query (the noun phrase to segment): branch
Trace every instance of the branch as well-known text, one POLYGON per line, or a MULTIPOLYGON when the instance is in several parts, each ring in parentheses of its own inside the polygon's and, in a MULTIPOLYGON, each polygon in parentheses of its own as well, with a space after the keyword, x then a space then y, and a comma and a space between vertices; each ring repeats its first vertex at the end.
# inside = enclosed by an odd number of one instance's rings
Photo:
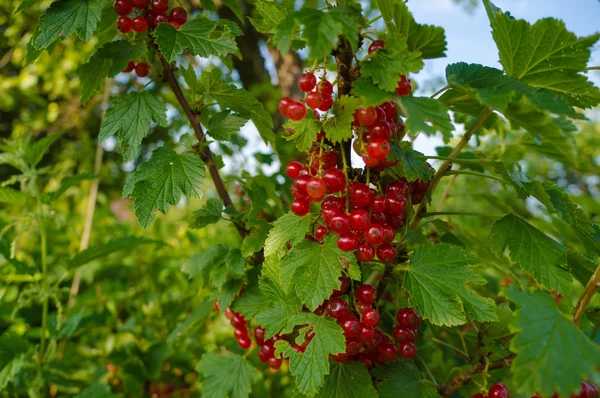
MULTIPOLYGON (((468 143, 470 139, 492 112, 492 110, 486 108, 480 115, 471 128, 462 138, 453 150, 448 156, 447 160, 444 161, 431 181, 430 192, 433 193, 436 188, 438 183, 448 170, 453 160, 468 143)), ((413 219, 409 227, 414 230, 418 225, 421 219, 421 213, 424 211, 427 201, 423 200, 418 206, 413 219)))
POLYGON ((600 265, 599 265, 585 287, 584 291, 578 301, 574 308, 573 313, 573 322, 578 325, 585 310, 587 306, 596 292, 600 286, 600 265))
MULTIPOLYGON (((174 74, 172 67, 160 52, 156 52, 163 66, 164 73, 168 83, 182 109, 189 121, 199 142, 203 142, 204 138, 204 133, 199 120, 199 114, 195 113, 184 95, 178 82, 174 74)), ((198 147, 198 151, 201 158, 207 166, 219 196, 223 201, 226 207, 230 207, 237 211, 221 177, 217 167, 215 163, 213 155, 208 146, 198 147)), ((249 232, 239 223, 234 222, 234 225, 241 237, 247 236, 249 232)))
MULTIPOLYGON (((486 361, 480 361, 470 369, 463 372, 456 376, 448 383, 444 385, 438 386, 438 391, 442 396, 447 397, 451 395, 456 390, 469 381, 473 375, 483 372, 486 367, 486 361)), ((516 354, 511 354, 508 356, 490 363, 487 367, 488 371, 502 368, 510 366, 516 354)))
MULTIPOLYGON (((352 66, 353 54, 352 49, 347 39, 341 35, 338 47, 334 52, 334 55, 337 66, 337 77, 338 93, 339 97, 350 94, 352 87, 353 78, 352 73, 352 66)), ((351 140, 347 140, 342 143, 343 148, 348 164, 348 171, 351 177, 352 173, 351 150, 352 146, 351 140)))

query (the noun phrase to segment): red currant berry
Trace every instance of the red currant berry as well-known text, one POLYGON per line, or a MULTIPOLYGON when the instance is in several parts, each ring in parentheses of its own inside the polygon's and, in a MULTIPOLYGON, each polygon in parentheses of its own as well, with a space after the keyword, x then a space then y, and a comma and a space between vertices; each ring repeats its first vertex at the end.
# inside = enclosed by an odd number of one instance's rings
POLYGON ((508 390, 504 384, 499 382, 498 382, 491 387, 488 392, 488 397, 491 398, 510 398, 510 395, 508 390))
POLYGON ((137 32, 142 32, 146 30, 148 26, 147 21, 141 16, 136 16, 133 20, 133 30, 137 32))
POLYGON ((384 121, 379 121, 371 125, 369 129, 369 134, 371 138, 378 138, 388 140, 392 137, 390 126, 388 122, 384 121))
POLYGON ((243 336, 239 338, 238 339, 238 344, 242 349, 246 349, 250 348, 251 344, 252 344, 251 339, 247 336, 243 336))
POLYGON ((343 352, 335 355, 332 355, 332 357, 335 361, 339 363, 343 363, 348 361, 349 357, 347 353, 343 352))
POLYGON ((150 68, 148 64, 141 62, 142 63, 138 63, 135 68, 135 72, 138 77, 144 77, 148 76, 150 72, 150 68))
POLYGON ((383 239, 383 229, 381 225, 375 224, 373 224, 373 223, 369 225, 365 231, 365 237, 366 241, 373 245, 378 245, 382 243, 383 239))
POLYGON ((389 143, 386 139, 380 138, 372 138, 367 146, 367 151, 370 156, 376 159, 380 160, 385 159, 389 155, 391 147, 389 143))
POLYGON ((133 8, 133 4, 131 0, 116 0, 113 6, 115 12, 119 15, 123 16, 127 16, 131 12, 133 8))
POLYGON ((390 194, 394 194, 398 196, 406 198, 410 193, 410 187, 406 181, 404 180, 395 180, 390 183, 386 188, 386 193, 390 194))
POLYGON ((154 26, 158 26, 161 23, 168 23, 169 21, 167 16, 163 14, 156 14, 155 18, 154 19, 154 26))
POLYGON ((373 212, 380 213, 385 211, 386 207, 386 201, 384 196, 376 195, 378 196, 373 196, 371 200, 370 207, 373 212))
POLYGON ((296 121, 303 119, 306 114, 306 108, 303 104, 298 102, 294 102, 288 106, 288 117, 293 120, 296 121))
POLYGON ((324 96, 323 94, 322 99, 320 106, 319 105, 318 110, 325 112, 329 110, 333 105, 333 100, 332 96, 324 96))
POLYGON ((356 256, 358 260, 358 261, 365 262, 369 262, 373 260, 375 256, 375 249, 370 244, 366 243, 363 243, 358 246, 356 253, 356 256))
POLYGON ((364 323, 360 325, 360 339, 363 341, 372 341, 375 337, 375 331, 373 327, 365 324, 364 323))
POLYGON ((118 18, 117 23, 118 30, 122 33, 126 33, 130 32, 133 28, 133 22, 129 17, 125 16, 122 16, 118 18))
POLYGON ((389 225, 385 224, 387 225, 382 225, 383 231, 383 238, 382 243, 384 244, 388 244, 392 242, 395 238, 395 231, 393 227, 389 225))
POLYGON ((347 302, 343 299, 339 297, 335 297, 328 301, 326 309, 327 315, 335 319, 340 320, 347 316, 349 313, 349 307, 347 302))
POLYGON ((599 395, 598 388, 593 384, 585 382, 581 382, 581 391, 579 395, 579 398, 598 398, 599 395))
POLYGON ((322 102, 322 98, 320 93, 318 92, 313 91, 308 93, 305 101, 307 106, 312 109, 316 109, 320 107, 322 102))
POLYGON ((363 209, 354 209, 350 214, 350 223, 352 227, 358 230, 362 230, 366 229, 370 222, 369 212, 363 209))
POLYGON ((241 329, 234 329, 234 337, 237 339, 244 337, 245 338, 249 337, 247 329, 245 327, 241 329))
POLYGON ((181 7, 174 7, 169 14, 169 21, 173 22, 173 21, 178 23, 181 25, 185 24, 187 21, 188 16, 186 10, 181 7))
POLYGON ((231 321, 232 326, 237 329, 245 328, 246 326, 246 321, 244 317, 241 314, 234 312, 231 321))
POLYGON ((480 392, 481 393, 477 393, 471 396, 473 397, 470 398, 488 398, 485 394, 480 392))
POLYGON ((308 92, 312 91, 316 84, 316 78, 313 73, 309 72, 306 72, 299 77, 298 82, 298 86, 302 92, 308 92))
POLYGON ((279 100, 278 107, 279 111, 282 115, 287 117, 288 115, 288 110, 290 105, 294 103, 294 100, 288 97, 285 97, 279 100))
POLYGON ((131 59, 128 63, 126 68, 122 70, 122 72, 127 73, 132 72, 135 68, 135 62, 132 60, 131 59))
POLYGON ((414 358, 416 354, 416 350, 415 346, 411 343, 404 343, 399 346, 399 351, 401 356, 406 359, 412 359, 414 358))
POLYGON ((266 330, 260 326, 255 329, 254 334, 255 340, 258 345, 260 345, 264 344, 264 339, 266 330))
POLYGON ((361 326, 359 321, 356 317, 349 315, 340 320, 340 325, 344 332, 345 337, 348 339, 353 339, 357 338, 361 336, 361 326))
POLYGON ((374 327, 375 326, 379 323, 380 319, 379 313, 375 309, 371 308, 369 308, 362 312, 362 321, 365 325, 374 327))
POLYGON ((382 226, 386 224, 387 220, 387 215, 384 213, 372 213, 371 216, 371 222, 372 224, 376 224, 382 226))
POLYGON ((372 306, 368 304, 362 303, 358 301, 357 301, 355 305, 357 311, 362 314, 366 311, 373 308, 372 307, 372 306))
POLYGON ((302 164, 297 161, 293 161, 288 164, 288 165, 286 169, 286 173, 289 178, 295 179, 299 177, 300 172, 303 168, 302 164))
POLYGON ((316 228, 314 234, 315 238, 319 241, 322 241, 327 234, 328 234, 329 230, 326 226, 321 225, 316 228))
POLYGON ((310 207, 310 202, 307 200, 303 198, 297 198, 293 200, 291 204, 291 208, 292 212, 298 216, 304 216, 309 213, 310 207))
POLYGON ((181 28, 181 24, 180 23, 175 21, 169 20, 169 22, 175 29, 179 30, 181 28))
POLYGON ((323 96, 331 96, 333 93, 333 86, 329 81, 325 80, 321 80, 318 85, 317 89, 321 94, 323 96))
POLYGON ((337 241, 337 245, 339 249, 343 251, 350 252, 355 251, 359 244, 359 240, 354 234, 350 233, 346 233, 339 236, 337 241))
POLYGON ((396 93, 400 96, 405 96, 409 95, 412 91, 412 85, 405 75, 398 75, 401 76, 396 89, 396 93))
MULTIPOLYGON (((328 170, 332 168, 335 168, 337 164, 337 156, 335 152, 333 151, 325 151, 322 156, 321 161, 321 162, 323 169, 328 170)), ((320 140, 319 136, 317 140, 320 140)))
POLYGON ((359 108, 356 112, 356 117, 359 123, 363 126, 369 126, 373 124, 377 121, 377 113, 374 107, 368 107, 366 108, 359 108))
POLYGON ((379 49, 385 47, 385 42, 382 40, 374 40, 370 45, 368 49, 368 53, 370 54, 379 49))
POLYGON ((362 345, 360 341, 356 340, 346 340, 346 352, 350 357, 359 353, 362 347, 362 345))
POLYGON ((261 346, 261 347, 259 351, 259 357, 261 358, 265 358, 265 363, 268 358, 274 357, 275 349, 273 345, 266 342, 261 346))
POLYGON ((322 178, 326 185, 327 193, 336 193, 341 191, 345 188, 346 181, 344 173, 340 170, 336 168, 331 168, 325 171, 322 178))
POLYGON ((132 1, 133 7, 134 7, 141 10, 146 8, 148 6, 149 0, 134 0, 132 1))
POLYGON ((294 182, 292 186, 299 195, 304 197, 308 196, 307 189, 308 184, 312 177, 310 175, 306 174, 302 174, 302 171, 299 176, 294 182))
POLYGON ((314 198, 318 198, 323 197, 326 191, 326 187, 325 183, 322 178, 316 177, 312 177, 310 181, 308 182, 307 187, 307 191, 308 195, 314 198))
POLYGON ((409 342, 412 343, 416 340, 417 336, 416 332, 413 330, 404 328, 398 324, 392 331, 392 336, 397 342, 401 344, 409 342))
POLYGON ((376 299, 376 289, 372 285, 368 284, 363 284, 359 286, 356 292, 356 298, 361 302, 367 304, 371 304, 375 303, 376 299))
POLYGON ((395 214, 402 214, 405 210, 407 203, 405 198, 392 194, 386 194, 386 209, 388 213, 395 214))
POLYGON ((405 225, 406 221, 406 216, 403 214, 399 214, 393 215, 395 214, 390 214, 387 218, 388 223, 392 228, 396 230, 401 228, 405 225))
POLYGON ((380 106, 386 114, 386 119, 389 121, 395 122, 397 118, 397 106, 395 101, 391 99, 391 101, 386 102, 381 105, 380 106))
POLYGON ((320 316, 324 314, 326 310, 327 301, 324 301, 323 303, 316 308, 313 312, 315 315, 320 316))
POLYGON ((149 28, 155 28, 156 26, 155 21, 157 15, 159 15, 151 10, 145 10, 143 14, 144 19, 146 20, 149 28))
POLYGON ((165 12, 168 8, 168 0, 153 0, 151 1, 152 9, 153 11, 160 14, 161 13, 165 12))
POLYGON ((396 347, 393 343, 389 342, 384 342, 378 346, 377 349, 377 353, 384 361, 385 362, 393 361, 397 358, 398 352, 397 348, 396 347))
POLYGON ((375 167, 379 165, 380 161, 380 160, 377 159, 372 157, 367 153, 364 153, 360 156, 367 167, 375 167))
POLYGON ((232 319, 234 314, 230 307, 227 307, 225 310, 224 314, 226 318, 226 319, 230 320, 232 319))
POLYGON ((341 296, 346 293, 347 290, 350 284, 350 280, 346 277, 342 275, 338 279, 340 282, 340 287, 332 292, 331 297, 337 297, 341 296))
POLYGON ((369 371, 373 368, 375 364, 374 359, 372 354, 364 353, 366 352, 361 352, 356 356, 356 360, 363 363, 363 364, 369 371))
POLYGON ((279 370, 282 365, 283 360, 280 358, 275 358, 273 357, 268 359, 268 365, 271 370, 279 370))
POLYGON ((407 307, 398 310, 396 317, 398 324, 405 328, 413 330, 417 330, 421 322, 421 317, 416 313, 414 309, 407 307))
POLYGON ((350 205, 358 207, 366 207, 370 204, 371 200, 371 193, 369 188, 366 184, 360 183, 355 183, 350 186, 350 205))
POLYGON ((329 224, 330 229, 334 232, 340 234, 344 234, 350 230, 350 217, 344 213, 334 216, 329 224))

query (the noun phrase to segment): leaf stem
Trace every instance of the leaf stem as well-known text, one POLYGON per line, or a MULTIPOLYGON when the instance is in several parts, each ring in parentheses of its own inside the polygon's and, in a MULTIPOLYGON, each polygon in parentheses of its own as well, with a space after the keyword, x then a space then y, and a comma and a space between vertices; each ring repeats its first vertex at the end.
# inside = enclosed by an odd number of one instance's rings
POLYGON ((425 159, 446 160, 450 160, 455 163, 470 163, 475 164, 488 163, 493 162, 487 159, 470 159, 456 158, 452 158, 441 156, 417 156, 414 158, 419 159, 425 159))
MULTIPOLYGON (((462 138, 440 167, 434 176, 431 181, 430 192, 433 194, 440 180, 447 171, 453 159, 455 159, 463 148, 467 145, 470 139, 492 112, 492 110, 486 108, 481 113, 477 120, 474 123, 471 128, 462 138)), ((416 209, 415 215, 409 227, 414 230, 418 225, 421 219, 420 213, 424 211, 427 201, 423 200, 416 209)))
POLYGON ((470 359, 467 353, 462 350, 461 349, 443 341, 436 338, 433 338, 430 340, 439 344, 447 347, 453 350, 467 359, 470 359))
POLYGON ((476 176, 484 178, 492 179, 500 182, 506 185, 506 181, 505 181, 499 177, 497 177, 492 175, 479 172, 464 170, 450 170, 445 173, 445 175, 469 175, 476 176))
POLYGON ((427 364, 425 360, 419 355, 417 355, 417 359, 419 360, 423 367, 426 371, 428 375, 432 381, 434 385, 437 385, 437 382, 433 374, 427 364))
POLYGON ((433 99, 450 88, 452 87, 449 85, 447 85, 443 87, 430 96, 431 99, 433 99))
MULTIPOLYGON (((340 144, 343 168, 343 172, 345 176, 346 182, 346 188, 348 191, 350 182, 349 179, 348 170, 348 166, 344 148, 342 144, 340 144)), ((346 197, 346 214, 349 214, 350 206, 350 196, 349 191, 346 197)))
POLYGON ((581 318, 587 307, 592 298, 600 286, 600 263, 592 276, 589 280, 582 294, 578 300, 573 310, 573 322, 577 325, 579 325, 581 318))
POLYGON ((367 26, 371 25, 373 23, 382 18, 382 17, 381 13, 379 16, 375 17, 370 20, 367 21, 367 26))
POLYGON ((588 70, 586 71, 599 70, 600 70, 600 66, 593 66, 585 68, 588 70))

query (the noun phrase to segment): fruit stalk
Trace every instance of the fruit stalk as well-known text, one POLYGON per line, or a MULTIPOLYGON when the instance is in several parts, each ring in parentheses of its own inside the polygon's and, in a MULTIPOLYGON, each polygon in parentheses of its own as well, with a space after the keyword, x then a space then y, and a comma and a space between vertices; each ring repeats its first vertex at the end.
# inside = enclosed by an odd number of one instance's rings
POLYGON ((456 390, 469 381, 472 376, 481 372, 487 367, 488 371, 502 368, 510 366, 516 354, 510 354, 508 356, 493 362, 489 362, 489 366, 484 360, 479 362, 471 368, 457 375, 448 383, 444 385, 438 386, 438 392, 444 397, 448 397, 456 390))
POLYGON ((596 292, 600 286, 600 266, 599 264, 594 273, 588 282, 583 292, 574 308, 573 313, 573 322, 578 326, 582 316, 585 311, 587 306, 596 292))

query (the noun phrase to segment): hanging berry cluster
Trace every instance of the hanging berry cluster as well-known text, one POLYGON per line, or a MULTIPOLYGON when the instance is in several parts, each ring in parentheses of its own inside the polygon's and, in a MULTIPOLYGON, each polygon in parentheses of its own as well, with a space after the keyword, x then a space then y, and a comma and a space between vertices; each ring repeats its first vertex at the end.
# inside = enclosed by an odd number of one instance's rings
POLYGON ((169 6, 168 0, 116 0, 113 7, 115 12, 119 15, 117 22, 117 26, 120 32, 125 34, 131 31, 142 32, 153 29, 161 23, 168 22, 177 29, 187 22, 187 12, 182 7, 175 7, 167 14, 169 6))
POLYGON ((333 87, 332 83, 326 80, 324 76, 318 84, 315 75, 311 72, 306 72, 298 78, 298 86, 300 90, 306 93, 304 103, 296 101, 288 97, 283 98, 279 101, 278 108, 281 114, 295 121, 303 119, 306 114, 306 106, 313 110, 317 119, 321 118, 317 111, 326 112, 334 105, 333 94, 333 87))
POLYGON ((139 77, 145 77, 149 75, 150 71, 150 67, 147 63, 143 62, 138 62, 136 65, 136 61, 130 60, 126 68, 122 70, 122 72, 127 73, 129 73, 135 70, 135 74, 139 77))

